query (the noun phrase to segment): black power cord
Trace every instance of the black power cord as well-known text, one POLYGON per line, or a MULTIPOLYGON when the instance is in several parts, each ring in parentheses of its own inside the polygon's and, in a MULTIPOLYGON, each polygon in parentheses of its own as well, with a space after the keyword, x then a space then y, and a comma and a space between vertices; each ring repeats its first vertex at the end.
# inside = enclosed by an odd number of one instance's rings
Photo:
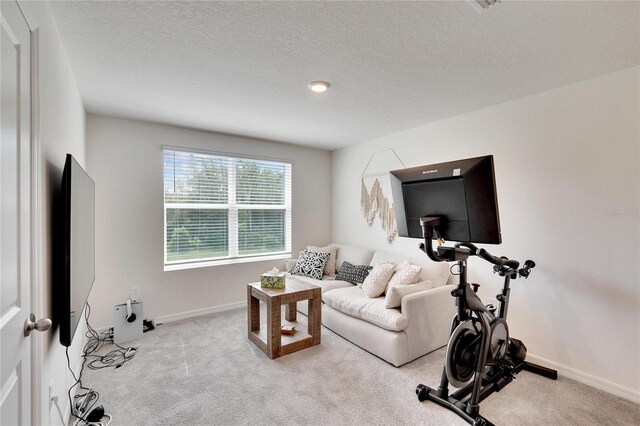
POLYGON ((69 355, 69 346, 66 349, 67 366, 73 377, 74 383, 68 390, 68 395, 71 412, 71 415, 79 419, 75 422, 81 421, 88 425, 92 423, 86 419, 99 399, 99 393, 92 389, 85 387, 82 383, 82 375, 86 364, 89 369, 96 370, 108 367, 113 367, 118 368, 135 356, 137 348, 129 347, 122 347, 113 341, 112 328, 99 332, 92 328, 89 322, 91 308, 88 302, 85 302, 85 319, 87 330, 84 336, 88 339, 83 348, 81 369, 77 378, 71 367, 69 355), (101 350, 108 343, 115 345, 117 348, 103 355, 95 355, 95 353, 101 350), (84 407, 81 413, 78 410, 78 403, 81 399, 84 407), (72 399, 71 392, 78 385, 78 391, 72 399))
POLYGON ((89 393, 93 393, 96 395, 95 402, 88 408, 92 408, 95 403, 99 397, 98 393, 90 389, 83 386, 81 379, 82 374, 86 360, 83 353, 83 359, 81 369, 78 377, 76 377, 70 364, 69 352, 69 347, 67 347, 65 352, 67 361, 67 366, 73 377, 75 382, 68 390, 68 397, 70 408, 70 415, 75 417, 80 420, 87 422, 83 415, 78 415, 78 411, 74 409, 74 404, 73 402, 79 398, 87 397, 89 393), (80 393, 76 392, 76 394, 73 398, 71 395, 72 389, 79 385, 79 390, 85 391, 87 392, 80 393))
MULTIPOLYGON (((98 332, 89 325, 87 312, 87 329, 86 336, 88 340, 85 346, 85 351, 86 357, 92 359, 86 366, 92 370, 98 370, 103 368, 112 367, 119 368, 126 362, 130 360, 136 355, 137 348, 131 347, 123 347, 113 341, 113 336, 112 329, 105 330, 98 332), (100 351, 107 342, 115 346, 117 348, 103 355, 92 355, 96 352, 100 351)), ((87 311, 90 311, 90 307, 87 302, 87 311)))

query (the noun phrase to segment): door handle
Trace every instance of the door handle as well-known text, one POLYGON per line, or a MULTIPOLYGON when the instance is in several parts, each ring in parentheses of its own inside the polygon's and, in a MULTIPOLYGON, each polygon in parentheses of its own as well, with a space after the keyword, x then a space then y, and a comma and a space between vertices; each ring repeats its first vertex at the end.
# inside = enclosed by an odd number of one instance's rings
POLYGON ((24 327, 24 336, 26 337, 30 335, 33 330, 36 330, 41 332, 47 330, 51 327, 52 323, 51 319, 45 318, 40 319, 36 323, 35 319, 35 315, 33 313, 25 320, 24 327))

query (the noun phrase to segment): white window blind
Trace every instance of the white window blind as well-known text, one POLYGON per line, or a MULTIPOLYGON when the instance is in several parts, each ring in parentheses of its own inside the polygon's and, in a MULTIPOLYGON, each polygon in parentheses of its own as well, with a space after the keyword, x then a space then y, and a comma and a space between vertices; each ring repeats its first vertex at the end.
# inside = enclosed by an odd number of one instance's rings
POLYGON ((164 161, 165 269, 242 261, 256 260, 275 255, 289 255, 291 250, 291 163, 175 150, 164 148, 164 161))

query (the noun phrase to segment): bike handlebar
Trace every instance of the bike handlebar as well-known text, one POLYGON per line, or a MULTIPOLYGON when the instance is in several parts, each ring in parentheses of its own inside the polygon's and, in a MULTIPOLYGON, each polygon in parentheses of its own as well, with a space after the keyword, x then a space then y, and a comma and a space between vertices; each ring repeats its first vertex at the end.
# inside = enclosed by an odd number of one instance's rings
POLYGON ((512 269, 517 270, 520 265, 518 261, 494 256, 484 249, 483 248, 479 248, 472 243, 465 242, 456 244, 457 247, 465 247, 469 249, 471 255, 475 255, 482 258, 487 261, 495 265, 500 266, 504 266, 512 269))
POLYGON ((500 266, 504 266, 512 269, 517 270, 520 264, 517 260, 511 260, 504 258, 494 256, 484 249, 482 247, 476 251, 476 255, 482 258, 495 265, 500 266))
POLYGON ((529 275, 532 269, 536 266, 534 261, 532 260, 526 260, 523 266, 518 272, 521 277, 528 278, 529 275))

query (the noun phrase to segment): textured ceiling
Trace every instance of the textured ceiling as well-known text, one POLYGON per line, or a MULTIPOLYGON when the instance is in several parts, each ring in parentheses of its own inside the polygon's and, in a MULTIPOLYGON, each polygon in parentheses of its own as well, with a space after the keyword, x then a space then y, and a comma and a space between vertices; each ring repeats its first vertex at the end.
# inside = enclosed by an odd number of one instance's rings
POLYGON ((467 2, 51 2, 52 7, 88 112, 163 122, 182 126, 250 136, 329 149, 334 149, 629 67, 640 63, 640 2, 503 2, 479 15, 467 2), (333 87, 323 95, 311 93, 305 85, 312 80, 328 80, 333 87))

